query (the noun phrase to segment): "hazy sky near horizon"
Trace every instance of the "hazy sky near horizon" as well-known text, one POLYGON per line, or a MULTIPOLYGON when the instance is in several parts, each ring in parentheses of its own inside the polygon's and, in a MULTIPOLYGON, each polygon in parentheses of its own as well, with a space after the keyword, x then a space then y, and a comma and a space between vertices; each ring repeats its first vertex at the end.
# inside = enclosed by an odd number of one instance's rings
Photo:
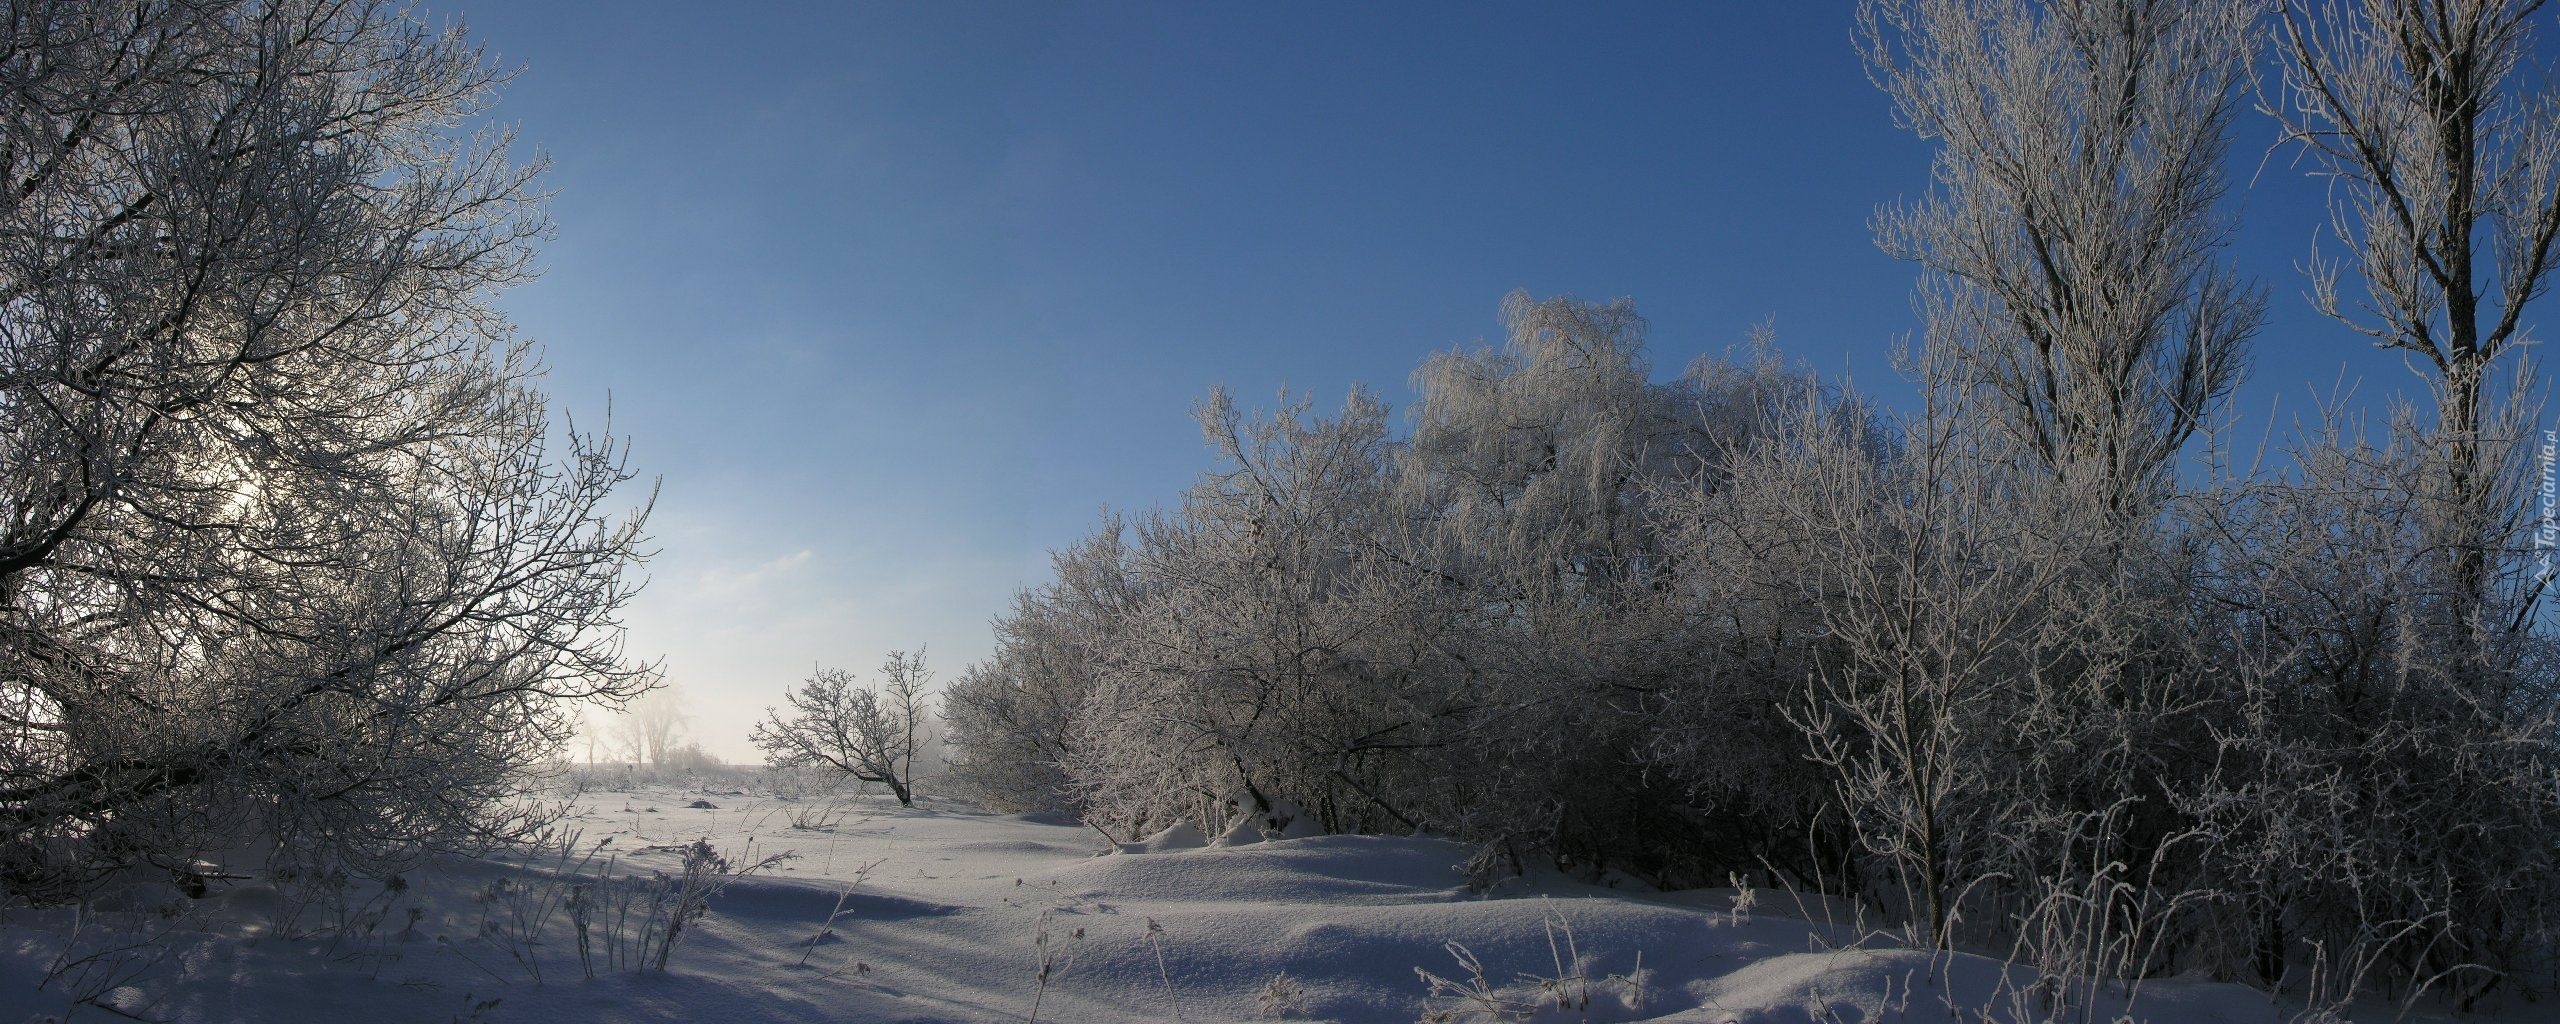
MULTIPOLYGON (((710 751, 747 761, 747 725, 816 664, 871 670, 887 650, 927 645, 944 679, 989 649, 988 622, 1103 510, 1166 503, 1209 461, 1187 409, 1215 384, 1262 408, 1286 385, 1329 405, 1360 381, 1402 406, 1407 375, 1431 351, 1499 340, 1498 301, 1508 290, 1636 300, 1662 376, 1772 320, 1787 355, 1892 400, 1907 393, 1889 369, 1890 346, 1913 328, 1910 268, 1879 253, 1868 226, 1876 207, 1927 189, 1929 148, 1900 129, 1854 53, 1851 3, 1437 4, 503 3, 445 0, 503 64, 523 67, 492 113, 548 158, 557 236, 543 248, 544 276, 500 300, 549 357, 554 402, 592 426, 607 408, 645 476, 661 479, 651 584, 630 614, 634 652, 664 656, 710 751)), ((2321 224, 2320 189, 2282 154, 2261 164, 2273 127, 2251 114, 2233 147, 2239 263, 2270 286, 2275 307, 2238 406, 2255 423, 2305 410, 2312 389, 2360 378, 2366 395, 2412 387, 2400 363, 2307 311, 2297 268, 2321 224)))

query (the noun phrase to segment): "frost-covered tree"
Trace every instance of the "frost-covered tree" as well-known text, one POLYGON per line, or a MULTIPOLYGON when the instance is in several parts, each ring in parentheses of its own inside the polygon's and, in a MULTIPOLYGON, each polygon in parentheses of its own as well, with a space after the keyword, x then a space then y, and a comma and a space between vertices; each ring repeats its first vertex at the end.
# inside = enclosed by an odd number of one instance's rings
POLYGON ((1016 595, 1013 611, 994 622, 995 649, 987 660, 972 665, 946 687, 941 704, 950 746, 949 785, 985 805, 1007 810, 1073 810, 1079 807, 1071 781, 1062 766, 1069 756, 1069 725, 1109 670, 1131 617, 1147 598, 1131 566, 1122 517, 1108 514, 1091 535, 1052 555, 1053 580, 1016 595))
MULTIPOLYGON (((1511 847, 1564 851, 1575 864, 1720 879, 1725 870, 1754 867, 1750 857, 1709 838, 1734 820, 1702 821, 1695 765, 1651 762, 1659 714, 1673 709, 1672 692, 1695 698, 1709 659, 1676 585, 1664 502, 1711 483, 1724 452, 1758 425, 1770 378, 1726 374, 1727 364, 1707 359, 1673 382, 1656 382, 1645 354, 1645 323, 1626 299, 1600 303, 1512 294, 1501 307, 1508 334, 1502 347, 1435 355, 1415 373, 1414 439, 1397 468, 1398 487, 1453 616, 1442 644, 1457 675, 1442 682, 1468 707, 1459 754, 1483 757, 1463 770, 1473 791, 1452 802, 1451 831, 1511 847)), ((1731 728, 1740 749, 1753 749, 1751 728, 1731 728)))
POLYGON ((1951 945, 1959 898, 1990 869, 1989 849, 2012 779, 1991 764, 2006 753, 1998 739, 2018 710, 2014 681, 2031 619, 2049 599, 2060 565, 2020 550, 2023 537, 1995 463, 1970 450, 1935 394, 1895 460, 1866 459, 1853 424, 1834 424, 1800 454, 1783 450, 1762 455, 1782 461, 1757 467, 1750 481, 1802 509, 1807 540, 1826 553, 1807 584, 1816 594, 1838 595, 1823 608, 1823 647, 1801 715, 1813 760, 1833 774, 1838 797, 1866 850, 1881 860, 1927 943, 1951 945))
POLYGON ((1862 504, 1882 499, 1902 443, 1895 422, 1879 417, 1863 400, 1785 367, 1764 333, 1748 359, 1699 362, 1689 373, 1729 427, 1713 459, 1672 483, 1657 500, 1679 606, 1702 651, 1692 671, 1665 690, 1652 712, 1641 765, 1684 781, 1691 815, 1713 822, 1713 844, 1692 841, 1686 849, 1714 850, 1719 862, 1704 878, 1777 867, 1804 879, 1862 880, 1848 869, 1850 833, 1833 792, 1838 778, 1811 759, 1798 726, 1809 682, 1838 669, 1828 621, 1846 599, 1843 549, 1830 532, 1845 524, 1881 523, 1888 510, 1862 504))
POLYGON ((750 741, 765 753, 769 766, 782 769, 825 768, 857 781, 886 785, 902 806, 912 806, 919 741, 928 725, 930 699, 926 691, 931 678, 923 649, 913 653, 893 652, 884 660, 878 687, 863 687, 850 671, 820 668, 798 688, 783 693, 791 714, 773 708, 753 729, 750 741))
MULTIPOLYGON (((2560 256, 2560 82, 2533 64, 2534 21, 2546 11, 2540 0, 2398 0, 2394 2, 2281 3, 2282 97, 2270 106, 2329 183, 2336 239, 2351 255, 2343 259, 2314 255, 2312 296, 2318 308, 2389 349, 2407 354, 2432 389, 2434 421, 2430 445, 2441 467, 2430 499, 2442 554, 2436 589, 2455 605, 2456 628, 2490 596, 2497 557, 2511 534, 2518 496, 2505 463, 2532 421, 2499 404, 2524 397, 2496 372, 2531 330, 2526 308, 2545 293, 2560 256), (2351 261, 2362 283, 2360 300, 2341 290, 2341 272, 2351 261)), ((2536 596, 2549 581, 2531 581, 2536 596)), ((2519 628, 2512 618, 2494 628, 2519 628)))
POLYGON ((1312 418, 1300 402, 1253 420, 1213 397, 1201 418, 1219 463, 1175 508, 1106 528, 1058 557, 1059 579, 1027 595, 999 626, 1000 647, 949 694, 959 779, 992 781, 1009 805, 1073 808, 1120 838, 1184 820, 1213 832, 1238 817, 1302 814, 1329 829, 1424 829, 1465 836, 1507 856, 1562 853, 1584 871, 1615 867, 1665 878, 1716 879, 1784 852, 1784 830, 1753 813, 1768 802, 1804 809, 1801 760, 1775 702, 1800 688, 1801 676, 1720 657, 1749 643, 1703 633, 1675 562, 1710 550, 1673 543, 1690 508, 1680 498, 1713 487, 1729 450, 1820 390, 1764 354, 1744 364, 1704 359, 1670 383, 1648 378, 1639 320, 1628 305, 1512 297, 1504 307, 1512 333, 1504 348, 1439 356, 1416 377, 1423 400, 1411 442, 1388 436, 1383 406, 1356 393, 1337 418, 1312 418))
MULTIPOLYGON (((2560 701, 2543 598, 2550 581, 2535 558, 2531 430, 2543 414, 2535 371, 2520 354, 2560 253, 2560 90, 2534 56, 2535 24, 2549 13, 2537 0, 2427 0, 2403 3, 2282 4, 2276 37, 2283 77, 2266 102, 2328 186, 2338 256, 2313 255, 2313 305, 2385 349, 2402 353, 2429 389, 2425 407, 2397 407, 2377 439, 2328 416, 2300 441, 2287 478, 2256 482, 2194 516, 2229 567, 2219 575, 2243 675, 2245 715, 2207 802, 2265 840, 2231 849, 2230 874, 2252 880, 2250 928, 2267 973, 2311 941, 2336 946, 2373 921, 2419 925, 2391 956, 2403 974, 2463 961, 2510 970, 2547 951, 2558 895, 2549 890, 2553 720, 2560 701)), ((2470 970, 2452 982, 2469 996, 2503 976, 2470 970)))
POLYGON ((1421 744, 1409 659, 1391 555, 1381 545, 1387 442, 1382 403, 1356 390, 1335 419, 1312 418, 1304 401, 1288 402, 1267 418, 1248 420, 1219 392, 1201 406, 1197 418, 1221 465, 1192 488, 1179 509, 1140 520, 1131 565, 1149 596, 1140 614, 1131 617, 1104 674, 1072 726, 1070 770, 1089 809, 1123 831, 1203 817, 1212 828, 1233 811, 1285 819, 1302 811, 1332 830, 1418 824, 1378 783, 1404 767, 1398 755, 1421 744))
POLYGON ((605 438, 554 432, 535 382, 541 370, 489 297, 527 274, 531 243, 546 229, 531 168, 508 161, 506 133, 471 127, 500 80, 458 26, 434 28, 389 3, 116 3, 67 0, 0 11, 0 385, 0 825, 0 884, 27 895, 60 895, 120 864, 171 864, 263 831, 288 855, 383 869, 419 852, 506 837, 516 774, 570 735, 575 699, 621 702, 644 690, 651 676, 622 656, 618 612, 630 594, 641 516, 615 516, 607 495, 629 475, 605 438))
MULTIPOLYGON (((2424 415, 2403 407, 2377 442, 2332 409, 2294 441, 2282 476, 2237 479, 2198 497, 2186 520, 2211 569, 2198 589, 2221 613, 2203 622, 2224 688, 2213 771, 2191 781, 2183 801, 2232 837, 2206 854, 2207 874, 2225 881, 2234 898, 2215 935, 2264 980, 2276 979, 2313 949, 2369 948, 2399 977, 2428 977, 2460 963, 2447 986, 2469 999, 2535 965, 2560 917, 2560 855, 2549 840, 2560 819, 2560 669, 2560 645, 2545 627, 2467 637, 2442 630, 2439 597, 2412 583, 2439 570, 2441 450, 2424 415)), ((2533 571, 2529 557, 2496 562, 2511 581, 2533 571)))
POLYGON ((1967 382, 1999 398, 1987 406, 2017 445, 2114 520, 2140 519, 2155 510, 2175 458, 2238 377, 2244 344, 2263 318, 2264 295, 2219 261, 2229 222, 2219 211, 2230 122, 2249 53, 2254 11, 2248 0, 1865 0, 1860 9, 1864 52, 1905 126, 1937 144, 1930 195, 1879 215, 1879 235, 1888 251, 1930 271, 1920 295, 1929 343, 1961 357, 1967 382))
POLYGON ((2045 890, 2116 887, 2104 919, 2180 904, 2179 879, 2152 870, 2193 826, 2173 809, 2171 779, 2197 770, 2209 725, 2199 714, 2214 684, 2192 654, 2184 562, 2161 535, 2180 457, 2226 396, 2264 311, 2263 293, 2223 263, 2225 150, 2256 14, 2244 0, 1871 0, 1860 8, 1869 65, 1906 125, 1937 144, 1932 194, 1879 217, 1885 249, 1922 265, 1923 346, 1915 368, 1932 409, 1910 428, 1904 467, 1935 483, 1883 503, 1883 521, 1916 514, 1888 544, 1912 555, 1933 535, 1970 538, 1888 576, 1852 580, 1824 615, 1844 663, 1815 703, 1836 711, 1847 738, 1816 729, 1813 738, 1844 771, 1840 793, 1852 815, 1883 827, 1864 841, 1918 874, 1931 940, 1945 943, 1955 917, 2025 928, 2045 890), (1976 859, 1954 872, 1931 819, 1960 808, 1976 859), (2127 866, 2145 880, 2050 878, 2051 865, 2127 866), (1987 912, 1967 913, 1949 897, 1968 886, 1987 912), (1969 750, 1949 776, 1943 750, 1969 750))

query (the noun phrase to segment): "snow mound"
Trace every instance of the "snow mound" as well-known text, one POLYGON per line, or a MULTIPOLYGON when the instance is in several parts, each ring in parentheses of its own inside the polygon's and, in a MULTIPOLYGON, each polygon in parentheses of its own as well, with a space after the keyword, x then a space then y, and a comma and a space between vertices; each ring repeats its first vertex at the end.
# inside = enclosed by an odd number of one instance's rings
POLYGON ((1146 893, 1151 900, 1338 904, 1436 902, 1462 897, 1463 878, 1457 866, 1467 857, 1463 848, 1442 840, 1356 836, 1322 836, 1314 838, 1192 850, 1175 857, 1104 857, 1066 866, 1048 874, 1068 891, 1091 894, 1146 893))
POLYGON ((1229 847, 1255 844, 1263 841, 1266 837, 1265 832, 1252 816, 1238 818, 1212 845, 1222 847, 1229 847))
POLYGON ((1152 853, 1196 849, 1207 845, 1207 839, 1198 828, 1188 823, 1182 823, 1167 828, 1138 843, 1121 845, 1120 851, 1126 853, 1152 853))

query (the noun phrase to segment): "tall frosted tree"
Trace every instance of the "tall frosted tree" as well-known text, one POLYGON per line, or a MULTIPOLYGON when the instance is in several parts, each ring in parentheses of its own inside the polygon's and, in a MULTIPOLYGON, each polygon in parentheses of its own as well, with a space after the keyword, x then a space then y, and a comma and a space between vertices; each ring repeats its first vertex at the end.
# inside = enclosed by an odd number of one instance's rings
POLYGON ((2188 829, 2171 785, 2205 747, 2212 674, 2185 645, 2183 564, 2162 541, 2181 455, 2236 383, 2266 301, 2224 261, 2226 148, 2251 50, 2256 9, 2245 0, 1869 0, 1860 7, 1864 55, 1905 126, 1936 145, 1932 191, 1877 218, 1886 251, 1921 264, 1922 350, 1913 365, 1933 406, 1913 441, 1930 478, 1967 483, 1954 494, 1933 483, 1904 492, 1879 515, 1909 520, 1890 571, 1851 576, 1825 618, 1843 647, 1813 704, 1839 710, 1851 742, 1811 735, 1843 770, 1839 793, 1854 819, 1886 828, 1868 843, 1916 871, 1936 941, 1961 914, 1943 880, 2003 876, 1974 895, 2024 934, 2052 893, 2115 886, 2127 867, 2148 879, 2106 898, 2103 917, 2154 928, 2179 879, 2159 869, 2188 829), (1958 538, 1994 526, 1998 542, 1919 545, 1924 537, 1958 538), (1972 812, 1962 836, 1942 832, 1972 812))
POLYGON ((2264 296, 2219 259, 2230 224, 2215 208, 2225 189, 2223 162, 2254 21, 2246 0, 1867 0, 1860 9, 1865 55, 1905 126, 1937 146, 1930 194, 1879 216, 1877 231, 1887 251, 1927 268, 1920 298, 1929 343, 1957 354, 1966 385, 1984 390, 2009 439, 2108 522, 2155 512, 2177 455, 2238 378, 2246 342, 2263 318, 2264 296))
MULTIPOLYGON (((2551 15, 2539 0, 2409 0, 2389 3, 2281 4, 2276 32, 2281 79, 2267 103, 2329 191, 2334 247, 2315 248, 2310 270, 2314 306, 2404 360, 2426 382, 2429 402, 2397 408, 2381 442, 2332 423, 2296 457, 2304 483, 2234 507, 2236 580, 2255 583, 2247 608, 2277 642, 2234 644, 2258 661, 2256 705, 2286 711, 2232 749, 2265 762, 2248 780, 2275 800, 2228 794, 2224 807, 2248 808, 2320 841, 2292 843, 2289 859, 2247 867, 2281 882, 2293 913, 2268 916, 2271 935, 2349 920, 2410 918, 2426 926, 2392 955, 2415 969, 2460 960, 2509 971, 2529 963, 2553 926, 2549 831, 2560 815, 2548 785, 2560 716, 2552 636, 2539 611, 2550 582, 2530 555, 2531 429, 2542 410, 2535 371, 2523 354, 2560 245, 2560 89, 2535 51, 2535 27, 2551 15), (2288 781, 2316 775, 2339 782, 2301 790, 2288 781)), ((2504 981, 2497 972, 2470 970, 2451 984, 2469 1000, 2504 981)))
POLYGON ((622 655, 618 611, 630 595, 641 517, 609 509, 608 493, 629 475, 607 439, 554 430, 535 382, 541 369, 488 300, 526 275, 532 244, 546 229, 530 167, 509 161, 507 135, 470 127, 502 78, 456 27, 432 28, 391 4, 367 2, 58 2, 0 10, 0 492, 0 880, 25 894, 58 895, 119 864, 184 863, 198 849, 263 829, 289 855, 378 867, 419 851, 504 837, 517 774, 573 731, 570 701, 634 697, 650 676, 622 655))
MULTIPOLYGON (((2522 440, 2533 410, 2513 400, 2527 398, 2532 375, 2521 370, 2502 387, 2497 370, 2528 338, 2527 308, 2547 291, 2560 247, 2560 82, 2532 67, 2535 15, 2547 13, 2542 0, 2395 0, 2391 2, 2283 3, 2281 13, 2282 90, 2275 111, 2331 184, 2334 233, 2346 256, 2313 258, 2313 299, 2322 311, 2411 360, 2433 389, 2434 541, 2443 551, 2440 590, 2463 616, 2489 599, 2498 556, 2520 531, 2522 440), (2351 263, 2362 288, 2341 287, 2342 273, 2351 263)), ((2507 628, 2521 627, 2548 579, 2536 579, 2507 628)))

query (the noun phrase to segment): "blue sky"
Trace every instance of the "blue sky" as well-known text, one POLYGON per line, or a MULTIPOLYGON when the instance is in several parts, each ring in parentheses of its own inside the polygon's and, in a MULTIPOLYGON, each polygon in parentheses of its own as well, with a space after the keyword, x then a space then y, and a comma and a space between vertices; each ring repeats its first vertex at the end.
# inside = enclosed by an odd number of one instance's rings
MULTIPOLYGON (((1264 406, 1283 384, 1331 401, 1360 381, 1402 404, 1407 374, 1431 351, 1495 339, 1504 292, 1634 298, 1653 326, 1654 365, 1666 374, 1772 318, 1788 355, 1891 399, 1904 394, 1886 362, 1893 340, 1912 329, 1911 268, 1879 253, 1867 225, 1877 206, 1926 189, 1929 149, 1896 126, 1852 49, 1851 3, 1443 4, 450 3, 502 63, 524 67, 493 112, 550 159, 557 237, 543 249, 544 276, 501 302, 548 351, 556 403, 592 424, 607 402, 643 473, 663 479, 651 586, 632 613, 634 651, 665 656, 710 750, 745 760, 747 723, 817 663, 869 670, 888 649, 928 644, 945 677, 988 649, 987 622, 1103 509, 1166 502, 1207 462, 1186 409, 1214 384, 1264 406)), ((2349 375, 2371 395, 2412 385, 2399 363, 2308 311, 2296 268, 2321 224, 2319 188, 2280 156, 2258 172, 2273 127, 2252 114, 2235 143, 2237 260, 2272 287, 2275 309, 2240 406, 2259 422, 2349 375)))

